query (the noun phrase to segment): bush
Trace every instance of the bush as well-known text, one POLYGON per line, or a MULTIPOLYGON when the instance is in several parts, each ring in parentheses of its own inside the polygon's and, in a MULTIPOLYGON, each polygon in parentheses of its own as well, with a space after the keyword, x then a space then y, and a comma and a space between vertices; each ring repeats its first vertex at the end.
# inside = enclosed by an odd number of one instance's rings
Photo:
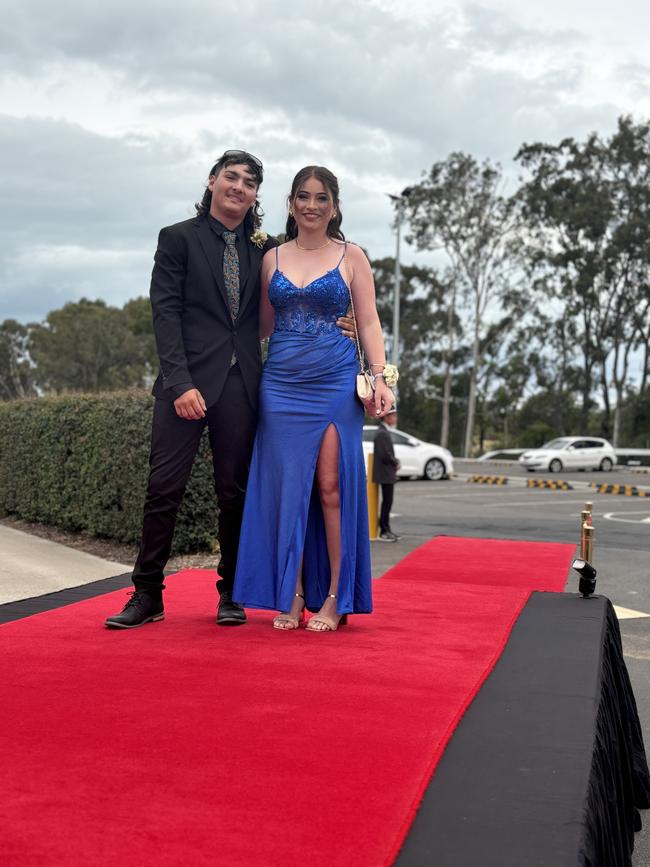
MULTIPOLYGON (((55 526, 72 531, 87 531, 94 535, 130 543, 139 541, 148 468, 153 398, 144 391, 129 391, 89 395, 69 395, 0 403, 0 513, 55 526)), ((209 445, 204 435, 177 521, 173 553, 214 549, 216 544, 217 516, 209 445)))
POLYGON ((525 449, 528 448, 539 448, 559 434, 553 428, 553 427, 544 421, 539 420, 532 423, 521 432, 517 439, 518 445, 525 449))

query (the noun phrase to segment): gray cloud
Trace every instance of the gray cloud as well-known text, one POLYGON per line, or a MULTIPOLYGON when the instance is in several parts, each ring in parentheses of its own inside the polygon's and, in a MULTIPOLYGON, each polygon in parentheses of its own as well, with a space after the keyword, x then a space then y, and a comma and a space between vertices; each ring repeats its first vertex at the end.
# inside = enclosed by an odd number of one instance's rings
POLYGON ((0 117, 0 181, 4 193, 0 222, 0 317, 35 318, 68 298, 99 295, 115 303, 146 292, 157 231, 161 226, 190 216, 210 161, 226 147, 243 145, 261 156, 268 170, 262 193, 269 231, 282 230, 286 193, 296 169, 313 162, 329 165, 341 178, 346 231, 377 257, 392 252, 391 211, 385 192, 399 190, 451 149, 500 160, 513 176, 512 156, 524 140, 552 140, 613 124, 619 108, 607 105, 578 105, 572 95, 589 70, 580 50, 580 35, 568 28, 534 29, 478 4, 405 17, 378 3, 304 0, 287 15, 285 4, 256 0, 247 2, 115 3, 97 6, 66 0, 53 6, 30 0, 4 8, 0 41, 0 83, 18 81, 51 98, 53 106, 70 81, 97 73, 112 84, 101 135, 95 117, 84 116, 84 107, 66 106, 65 117, 26 116, 14 106, 0 117), (542 52, 542 70, 533 76, 524 58, 542 52))
POLYGON ((10 316, 25 318, 42 315, 54 306, 53 299, 77 298, 84 294, 124 300, 147 291, 155 238, 161 225, 190 216, 192 199, 201 195, 200 175, 191 171, 186 150, 177 143, 110 138, 91 133, 79 126, 62 121, 40 118, 20 119, 0 115, 0 184, 3 190, 3 207, 0 212, 0 278, 0 319, 10 316))
MULTIPOLYGON (((280 4, 250 0, 245 4, 193 2, 181 5, 149 4, 134 6, 121 0, 109 6, 95 8, 67 0, 50 13, 15 11, 20 20, 13 29, 9 20, 5 33, 15 32, 18 37, 6 45, 5 61, 15 70, 46 72, 52 63, 78 61, 109 69, 122 85, 165 97, 182 117, 184 96, 194 105, 198 97, 208 106, 224 93, 243 101, 252 111, 277 111, 294 119, 305 118, 304 131, 307 135, 345 123, 358 128, 352 147, 363 137, 360 131, 380 129, 394 136, 440 144, 444 150, 469 127, 475 144, 491 151, 506 139, 507 131, 495 132, 494 124, 513 116, 522 105, 552 103, 557 94, 552 78, 533 82, 522 75, 488 68, 479 62, 481 53, 495 55, 552 46, 564 50, 577 35, 567 31, 540 32, 518 26, 508 17, 475 4, 465 6, 463 39, 459 44, 448 15, 431 16, 424 27, 419 19, 403 20, 366 2, 304 0, 290 18, 276 12, 280 4)), ((41 5, 28 2, 19 10, 41 5)))

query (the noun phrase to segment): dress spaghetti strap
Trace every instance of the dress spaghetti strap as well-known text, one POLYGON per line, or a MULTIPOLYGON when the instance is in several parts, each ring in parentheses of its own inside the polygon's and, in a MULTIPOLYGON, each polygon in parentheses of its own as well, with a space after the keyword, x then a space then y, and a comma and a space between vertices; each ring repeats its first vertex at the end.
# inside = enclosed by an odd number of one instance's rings
POLYGON ((276 267, 276 271, 280 270, 279 269, 279 260, 278 255, 279 245, 276 245, 275 249, 276 267))
POLYGON ((347 241, 345 241, 344 244, 344 248, 343 253, 336 267, 336 268, 340 268, 347 251, 347 241))

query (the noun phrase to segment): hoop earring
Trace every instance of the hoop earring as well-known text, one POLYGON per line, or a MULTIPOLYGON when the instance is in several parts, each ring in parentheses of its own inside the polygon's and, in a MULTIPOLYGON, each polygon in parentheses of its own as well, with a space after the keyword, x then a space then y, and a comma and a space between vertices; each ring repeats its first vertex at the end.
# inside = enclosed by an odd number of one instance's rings
POLYGON ((289 208, 288 213, 289 217, 292 217, 292 219, 294 215, 292 210, 293 209, 289 208))

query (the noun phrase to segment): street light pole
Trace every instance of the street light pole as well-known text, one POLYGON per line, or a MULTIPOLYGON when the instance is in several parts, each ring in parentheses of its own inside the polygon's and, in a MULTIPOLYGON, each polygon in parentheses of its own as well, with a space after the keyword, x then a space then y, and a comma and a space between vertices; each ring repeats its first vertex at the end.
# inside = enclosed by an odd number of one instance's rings
POLYGON ((396 233, 396 246, 395 261, 394 284, 393 328, 392 364, 399 367, 399 345, 400 323, 400 287, 401 277, 400 254, 400 247, 401 227, 403 215, 403 200, 401 196, 397 200, 396 233))
POLYGON ((401 274, 400 251, 401 229, 404 213, 404 207, 406 198, 410 195, 412 188, 406 187, 399 196, 388 194, 390 199, 396 204, 396 243, 394 285, 393 326, 392 364, 399 367, 399 346, 400 324, 400 294, 401 274))

